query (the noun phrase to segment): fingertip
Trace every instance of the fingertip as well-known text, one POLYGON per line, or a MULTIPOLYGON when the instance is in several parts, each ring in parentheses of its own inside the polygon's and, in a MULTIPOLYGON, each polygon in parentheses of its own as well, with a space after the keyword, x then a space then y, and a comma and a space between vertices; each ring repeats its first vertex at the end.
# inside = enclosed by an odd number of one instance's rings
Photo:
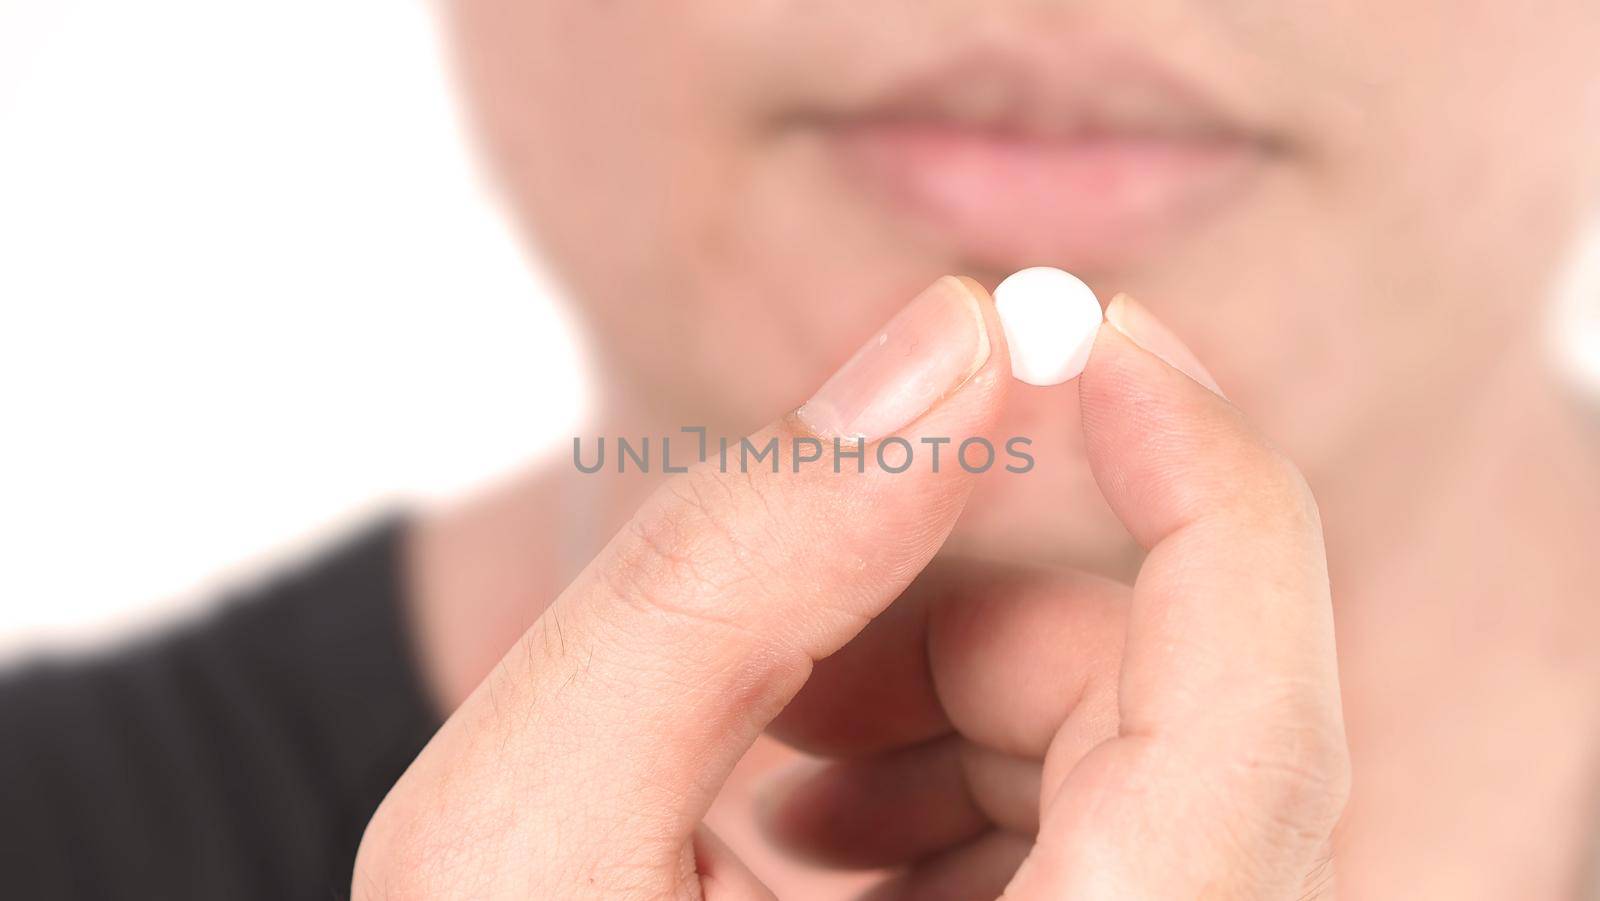
POLYGON ((980 283, 970 276, 951 276, 962 284, 970 294, 981 302, 988 302, 992 307, 992 297, 989 291, 980 283))
POLYGON ((1164 409, 1216 398, 1192 379, 1137 343, 1125 333, 1114 327, 1102 327, 1095 338, 1088 361, 1078 383, 1085 428, 1091 435, 1101 427, 1133 417, 1144 419, 1159 415, 1164 409))
POLYGON ((1118 293, 1106 308, 1105 319, 1113 328, 1136 344, 1221 397, 1226 396, 1210 372, 1182 339, 1150 310, 1126 293, 1118 293))
POLYGON ((1231 404, 1135 342, 1125 333, 1113 327, 1100 329, 1079 385, 1081 413, 1088 462, 1102 493, 1134 537, 1147 546, 1211 498, 1219 495, 1245 447, 1259 443, 1231 404))
POLYGON ((992 380, 998 380, 1002 386, 1010 379, 999 379, 998 376, 1009 374, 1011 370, 1010 351, 1003 325, 998 313, 993 296, 980 282, 968 276, 948 276, 958 283, 972 298, 981 316, 983 330, 986 338, 988 354, 982 366, 975 373, 986 375, 992 380))

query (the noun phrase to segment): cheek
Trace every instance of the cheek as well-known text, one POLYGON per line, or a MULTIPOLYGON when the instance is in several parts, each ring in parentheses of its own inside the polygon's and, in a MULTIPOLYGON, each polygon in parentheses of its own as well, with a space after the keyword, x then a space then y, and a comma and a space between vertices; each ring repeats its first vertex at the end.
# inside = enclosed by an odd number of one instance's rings
POLYGON ((1391 11, 1388 27, 1372 29, 1360 55, 1363 77, 1349 133, 1333 146, 1348 157, 1351 176, 1388 192, 1385 202, 1427 229, 1451 235, 1466 260, 1482 252, 1502 265, 1563 241, 1579 208, 1593 202, 1600 138, 1600 78, 1596 78, 1593 47, 1600 46, 1600 8, 1590 0, 1541 0, 1527 4, 1469 3, 1412 0, 1391 11))
POLYGON ((836 362, 909 297, 943 272, 935 260, 912 264, 836 192, 806 147, 775 139, 752 74, 762 71, 758 50, 773 38, 761 4, 717 2, 667 4, 461 0, 448 7, 458 64, 480 135, 501 187, 553 272, 583 304, 582 312, 611 355, 681 406, 720 405, 719 415, 760 421, 805 398, 836 362))
POLYGON ((447 7, 457 67, 483 151, 501 191, 546 264, 571 295, 584 299, 583 313, 602 336, 686 350, 674 305, 663 300, 683 295, 680 262, 697 256, 696 224, 712 217, 718 194, 707 188, 709 172, 727 168, 731 146, 711 104, 693 18, 680 15, 682 5, 562 0, 458 0, 447 7))
POLYGON ((723 37, 702 23, 715 18, 700 4, 659 4, 562 0, 458 0, 448 6, 456 61, 474 122, 495 176, 555 268, 585 296, 617 294, 606 288, 637 280, 645 269, 661 283, 672 279, 659 269, 663 260, 696 258, 717 235, 705 236, 707 222, 727 217, 744 150, 737 111, 719 97, 720 86, 728 80, 715 67, 730 55, 714 43, 723 37))
POLYGON ((673 168, 670 149, 705 143, 696 113, 683 108, 680 98, 692 94, 695 72, 672 64, 683 52, 682 35, 661 23, 653 5, 565 1, 529 3, 507 0, 459 0, 449 6, 458 68, 489 161, 523 219, 535 228, 559 268, 586 268, 605 243, 614 252, 638 245, 661 223, 673 168))

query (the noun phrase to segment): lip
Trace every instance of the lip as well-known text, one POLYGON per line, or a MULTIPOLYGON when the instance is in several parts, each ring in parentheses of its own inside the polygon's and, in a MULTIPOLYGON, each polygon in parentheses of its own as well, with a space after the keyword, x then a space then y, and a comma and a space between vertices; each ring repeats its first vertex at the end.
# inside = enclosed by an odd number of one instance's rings
POLYGON ((900 82, 878 98, 811 117, 838 168, 854 187, 937 244, 980 265, 1002 267, 1048 263, 1087 270, 1119 266, 1158 249, 1164 241, 1195 227, 1243 194, 1255 175, 1283 151, 1280 140, 1226 112, 1195 88, 1145 60, 1084 49, 1038 65, 1019 53, 973 55, 900 82))

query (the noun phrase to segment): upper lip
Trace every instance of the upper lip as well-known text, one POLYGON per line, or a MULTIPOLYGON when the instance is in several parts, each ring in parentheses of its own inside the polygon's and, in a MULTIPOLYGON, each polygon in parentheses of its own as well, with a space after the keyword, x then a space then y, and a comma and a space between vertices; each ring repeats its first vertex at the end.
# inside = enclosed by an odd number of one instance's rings
POLYGON ((1111 137, 1183 141, 1229 140, 1274 145, 1278 139, 1204 91, 1152 61, 1120 51, 1091 45, 1065 48, 1046 54, 1031 54, 1019 48, 973 50, 917 71, 864 97, 820 111, 819 118, 835 125, 890 124, 926 125, 1043 139, 1111 137))

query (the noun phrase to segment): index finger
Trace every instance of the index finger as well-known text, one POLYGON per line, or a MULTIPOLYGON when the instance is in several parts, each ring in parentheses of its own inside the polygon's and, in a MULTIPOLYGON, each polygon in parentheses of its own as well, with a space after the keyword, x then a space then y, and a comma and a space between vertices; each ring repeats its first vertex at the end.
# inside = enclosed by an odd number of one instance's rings
POLYGON ((838 370, 806 404, 732 447, 729 464, 712 455, 665 481, 441 729, 384 802, 394 810, 427 809, 427 817, 392 816, 390 822, 421 822, 419 848, 401 847, 412 860, 436 857, 440 823, 490 824, 467 856, 450 851, 450 880, 527 876, 523 851, 541 847, 560 864, 612 875, 638 894, 641 872, 697 879, 682 855, 722 782, 753 741, 804 683, 814 663, 841 647, 893 601, 938 550, 962 509, 978 473, 912 448, 987 441, 1005 401, 1007 352, 990 299, 977 284, 945 277, 922 292, 838 370))
POLYGON ((1107 312, 1115 327, 1102 329, 1080 384, 1088 456, 1098 485, 1127 529, 1148 551, 1132 600, 1119 692, 1120 732, 1065 774, 1046 771, 1040 845, 1012 887, 1020 897, 1274 897, 1297 888, 1316 864, 1342 807, 1349 776, 1338 687, 1330 593, 1317 507, 1297 468, 1248 426, 1236 408, 1144 347, 1171 347, 1172 337, 1146 312, 1120 297, 1107 312))

